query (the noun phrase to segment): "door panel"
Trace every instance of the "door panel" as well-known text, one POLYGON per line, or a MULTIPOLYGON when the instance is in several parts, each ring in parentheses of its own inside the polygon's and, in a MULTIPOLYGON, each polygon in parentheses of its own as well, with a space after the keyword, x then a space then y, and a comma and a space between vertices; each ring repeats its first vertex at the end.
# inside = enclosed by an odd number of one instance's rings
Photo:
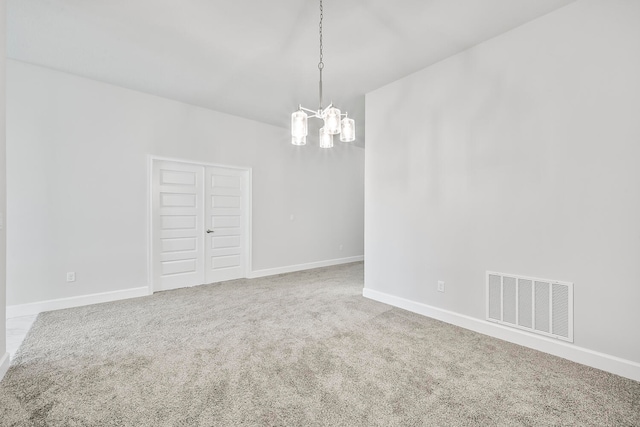
POLYGON ((193 251, 197 250, 197 242, 195 237, 190 238, 170 238, 162 239, 161 244, 161 250, 163 253, 170 252, 193 251))
POLYGON ((202 203, 204 167, 174 162, 154 161, 152 177, 153 215, 153 277, 155 290, 165 290, 200 284, 204 283, 204 240, 203 236, 204 210, 202 203))
POLYGON ((233 228, 237 228, 241 226, 241 216, 227 216, 219 215, 212 219, 212 223, 213 227, 216 227, 220 229, 233 228))
POLYGON ((241 263, 241 258, 238 254, 233 256, 222 256, 212 257, 212 269, 224 269, 233 268, 237 266, 241 263))
POLYGON ((195 259, 192 258, 188 258, 183 260, 174 260, 162 262, 162 274, 163 276, 179 274, 183 275, 187 273, 195 273, 197 269, 197 263, 195 259))
MULTIPOLYGON (((160 195, 160 207, 173 207, 180 208, 184 207, 187 208, 196 207, 196 194, 188 194, 174 193, 162 192, 160 195)), ((162 184, 166 187, 171 184, 162 184)), ((194 188, 197 186, 187 186, 194 188)))
POLYGON ((233 235, 229 236, 212 236, 212 249, 227 248, 237 248, 241 247, 240 235, 233 235))
POLYGON ((205 276, 207 283, 236 279, 246 276, 245 235, 244 227, 247 207, 244 180, 244 171, 235 169, 212 167, 206 167, 206 185, 205 191, 208 204, 206 208, 206 224, 211 233, 207 233, 206 242, 205 276))

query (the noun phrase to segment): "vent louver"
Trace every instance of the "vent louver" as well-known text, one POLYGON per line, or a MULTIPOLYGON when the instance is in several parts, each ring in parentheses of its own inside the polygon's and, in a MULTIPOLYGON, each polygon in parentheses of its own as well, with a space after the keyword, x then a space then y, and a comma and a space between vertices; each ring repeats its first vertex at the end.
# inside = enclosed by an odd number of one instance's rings
POLYGON ((573 342, 573 283, 494 272, 487 272, 486 281, 486 310, 487 320, 534 333, 573 342))

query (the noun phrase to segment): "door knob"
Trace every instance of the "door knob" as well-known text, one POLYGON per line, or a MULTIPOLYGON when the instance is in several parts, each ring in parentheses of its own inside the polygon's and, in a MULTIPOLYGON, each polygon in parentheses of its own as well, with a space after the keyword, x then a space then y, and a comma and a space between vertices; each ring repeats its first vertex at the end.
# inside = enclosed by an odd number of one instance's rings
POLYGON ((207 229, 207 231, 205 232, 210 233, 214 233, 214 230, 207 229))

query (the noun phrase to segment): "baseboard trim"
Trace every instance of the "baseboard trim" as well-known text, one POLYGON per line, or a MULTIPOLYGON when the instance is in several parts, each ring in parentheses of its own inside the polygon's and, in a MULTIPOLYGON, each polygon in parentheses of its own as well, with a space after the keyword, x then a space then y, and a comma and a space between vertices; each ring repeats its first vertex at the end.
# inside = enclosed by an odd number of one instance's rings
POLYGON ((461 327, 480 333, 560 357, 637 381, 640 381, 640 364, 632 361, 580 347, 555 339, 534 335, 524 331, 516 330, 497 324, 399 297, 374 290, 365 288, 362 293, 364 297, 461 327))
POLYGON ((287 266, 269 269, 255 270, 251 272, 249 278, 256 278, 269 276, 317 268, 337 265, 362 261, 364 260, 364 254, 359 256, 357 256, 335 259, 287 266))
POLYGON ((143 287, 133 288, 122 290, 100 293, 50 300, 18 305, 7 306, 6 311, 6 317, 9 318, 38 314, 42 312, 76 307, 95 304, 146 296, 151 294, 150 289, 147 285, 143 287))
POLYGON ((0 381, 3 379, 8 370, 10 366, 10 355, 7 351, 1 358, 0 356, 0 381))

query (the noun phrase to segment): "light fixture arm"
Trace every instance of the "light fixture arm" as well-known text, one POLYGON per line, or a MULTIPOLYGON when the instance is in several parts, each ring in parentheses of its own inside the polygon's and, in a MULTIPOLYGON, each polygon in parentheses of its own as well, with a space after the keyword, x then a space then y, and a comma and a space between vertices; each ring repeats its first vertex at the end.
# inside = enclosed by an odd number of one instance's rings
MULTIPOLYGON (((310 115, 313 117, 319 117, 318 115, 318 111, 309 109, 301 106, 300 104, 299 109, 300 110, 308 112, 313 114, 310 115)), ((321 109, 320 111, 322 111, 321 109)))
MULTIPOLYGON (((300 105, 299 105, 298 109, 302 111, 304 111, 310 113, 310 117, 322 118, 323 114, 323 112, 327 109, 322 109, 317 111, 306 108, 300 105)), ((348 113, 346 112, 340 114, 340 117, 348 117, 348 113)), ((330 104, 327 108, 329 108, 333 106, 333 104, 330 104)))

